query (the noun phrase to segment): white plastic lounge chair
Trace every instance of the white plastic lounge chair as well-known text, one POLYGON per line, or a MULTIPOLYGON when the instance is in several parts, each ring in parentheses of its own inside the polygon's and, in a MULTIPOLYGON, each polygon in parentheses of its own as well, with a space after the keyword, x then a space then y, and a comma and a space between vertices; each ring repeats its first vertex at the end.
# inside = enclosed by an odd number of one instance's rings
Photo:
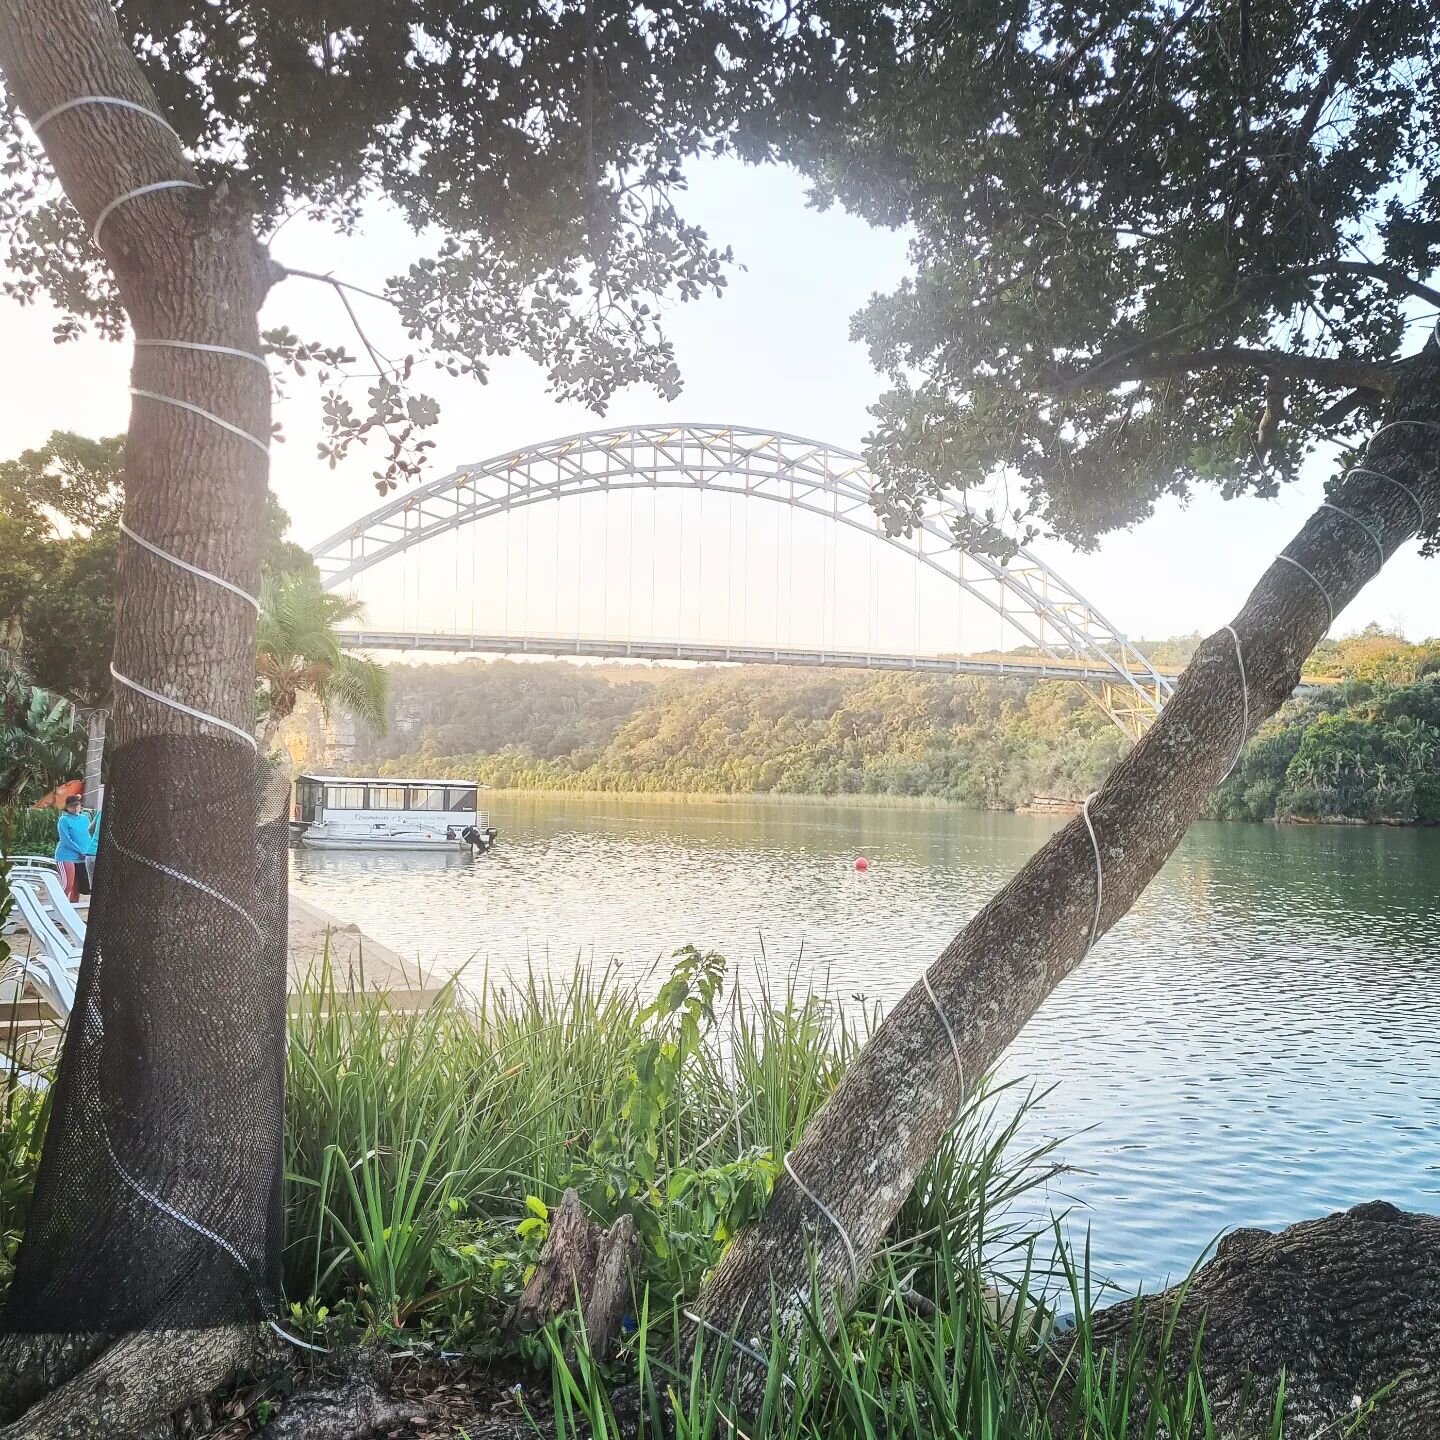
POLYGON ((63 1018, 68 1016, 74 1004, 82 949, 68 938, 48 913, 31 880, 11 874, 10 885, 17 907, 32 937, 33 954, 13 955, 0 973, 0 984, 19 981, 22 990, 27 983, 63 1018))
POLYGON ((56 866, 46 867, 30 864, 30 856, 13 864, 10 873, 12 878, 23 879, 39 887, 44 903, 58 927, 72 944, 83 951, 87 923, 66 894, 56 866))
MULTIPOLYGON (((38 855, 20 854, 8 857, 9 869, 24 874, 32 874, 38 871, 49 871, 58 877, 59 873, 58 863, 52 857, 38 855)), ((3 925, 3 933, 8 935, 19 931, 23 926, 18 914, 12 912, 3 925)))
POLYGON ((65 967, 51 960, 43 952, 27 955, 13 954, 0 970, 0 1018, 4 1017, 5 1008, 25 999, 28 992, 38 997, 61 1019, 67 1019, 75 1004, 76 976, 65 967))

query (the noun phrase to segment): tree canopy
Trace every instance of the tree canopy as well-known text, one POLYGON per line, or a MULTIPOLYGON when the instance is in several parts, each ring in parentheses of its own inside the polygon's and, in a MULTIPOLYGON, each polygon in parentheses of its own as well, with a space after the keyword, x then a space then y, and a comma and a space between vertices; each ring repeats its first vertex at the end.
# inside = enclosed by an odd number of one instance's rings
MULTIPOLYGON (((83 705, 102 705, 110 691, 109 663, 113 647, 115 570, 124 487, 124 436, 93 439, 58 430, 42 446, 0 463, 0 627, 38 685, 83 705)), ((264 566, 268 574, 315 574, 306 550, 286 538, 289 516, 271 494, 265 516, 264 566)))
POLYGON ((893 383, 877 406, 868 448, 895 526, 944 486, 974 488, 975 540, 1002 553, 1038 525, 1080 546, 1147 515, 1158 498, 1216 484, 1227 494, 1273 494, 1323 438, 1349 441, 1373 425, 1375 408, 1393 388, 1414 312, 1440 305, 1440 292, 1421 283, 1440 260, 1440 96, 1433 12, 1427 6, 1321 0, 1258 7, 1247 0, 1090 0, 1082 4, 986 0, 972 5, 896 4, 901 43, 894 58, 870 48, 850 68, 852 101, 841 118, 796 143, 821 203, 838 202, 881 224, 912 226, 914 276, 855 316, 852 329, 893 383))
MULTIPOLYGON (((357 0, 342 8, 253 0, 212 8, 161 0, 121 0, 116 11, 149 82, 203 176, 252 206, 262 236, 302 209, 350 234, 368 204, 394 205, 417 233, 414 261, 386 287, 412 339, 435 367, 484 376, 489 357, 523 352, 545 367, 554 393, 600 410, 616 387, 640 382, 671 398, 681 380, 662 320, 665 305, 723 289, 731 256, 680 213, 686 159, 733 150, 759 161, 833 116, 845 95, 842 66, 892 34, 889 21, 855 0, 779 8, 754 0, 558 3, 457 6, 445 0, 357 0)), ((63 310, 62 339, 90 325, 117 336, 124 324, 113 282, 68 201, 47 189, 42 154, 11 109, 0 127, 0 256, 9 274, 3 290, 24 302, 45 294, 63 310)), ((419 469, 438 410, 417 376, 415 355, 391 362, 354 334, 303 339, 282 326, 265 336, 273 352, 302 371, 317 371, 324 391, 325 457, 336 462, 356 440, 383 437, 389 446, 376 479, 383 490, 419 469), (365 380, 365 400, 345 380, 365 380), (368 352, 359 368, 346 347, 368 352)))
MULTIPOLYGON (((194 7, 171 0, 122 0, 120 19, 163 107, 208 178, 242 196, 265 233, 302 208, 348 234, 379 199, 397 207, 417 234, 413 263, 387 283, 417 355, 353 359, 365 337, 267 334, 273 353, 321 381, 325 458, 335 463, 359 440, 382 440, 376 483, 386 489, 418 472, 439 410, 424 392, 424 364, 482 376, 491 357, 523 352, 545 367, 555 394, 601 409, 617 387, 641 382, 672 398, 682 383, 662 320, 666 304, 723 289, 731 254, 682 216, 685 161, 706 152, 797 163, 812 177, 818 204, 840 203, 879 224, 912 228, 914 276, 855 316, 854 332, 891 380, 867 446, 890 524, 902 529, 936 489, 971 489, 975 519, 961 539, 1005 555, 1041 527, 1082 546, 1200 484, 1272 495, 1323 438, 1353 441, 1391 389, 1416 311, 1440 302, 1424 281, 1440 258, 1440 105, 1426 8, 1323 0, 1295 6, 1126 0, 866 4, 829 0, 779 7, 748 1, 461 6, 429 0, 399 6, 356 0, 340 15, 310 3, 194 7)), ((11 295, 50 295, 77 327, 121 328, 114 288, 67 202, 43 190, 38 149, 10 115, 0 196, 11 295)))

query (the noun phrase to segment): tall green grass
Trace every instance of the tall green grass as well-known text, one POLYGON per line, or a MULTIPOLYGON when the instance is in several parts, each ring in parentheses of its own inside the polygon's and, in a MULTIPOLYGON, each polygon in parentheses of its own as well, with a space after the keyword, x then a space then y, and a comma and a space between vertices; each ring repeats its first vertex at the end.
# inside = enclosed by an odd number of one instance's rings
MULTIPOLYGON (((1081 1274, 1069 1268, 1073 1302, 1082 1305, 1078 1326, 1065 1338, 1037 1327, 1035 1314, 1021 1308, 999 1313, 972 1254, 955 1253, 942 1241, 936 1259, 948 1278, 939 1305, 921 1312, 904 1303, 905 1285, 893 1266, 883 1269, 838 1336, 829 1335, 814 1307, 806 1312, 802 1334, 787 1337, 772 1320, 762 1366, 707 1336, 682 1364, 668 1351, 664 1328, 645 1312, 628 1358, 634 1382, 617 1385, 617 1367, 598 1367, 582 1345, 568 1347, 559 1326, 549 1335, 552 1378, 546 1405, 556 1435, 691 1440, 873 1440, 900 1436, 931 1440, 1230 1440, 1214 1424, 1194 1355, 1167 1357, 1174 1336, 1168 1321, 1149 1330, 1138 1324, 1120 1348, 1100 1348, 1091 1333, 1081 1274)), ((1284 1440, 1283 1390, 1244 1432, 1248 1440, 1284 1440)))
POLYGON ((544 1235, 548 1209, 572 1186, 602 1223, 629 1212, 644 1240, 645 1278, 660 1299, 693 1291, 736 1229, 763 1209, 782 1157, 834 1085, 858 1039, 836 1007, 789 982, 774 996, 719 1005, 724 963, 687 950, 653 1003, 611 973, 579 970, 563 981, 533 972, 517 984, 476 983, 473 1003, 453 983, 424 1011, 395 1011, 379 996, 347 996, 322 963, 291 1017, 287 1127, 286 1286, 291 1296, 332 1312, 346 1304, 362 1324, 463 1344, 481 1338, 513 1301, 544 1235))
MULTIPOLYGON (((419 1351, 527 1360, 559 1434, 680 1436, 847 1440, 909 1435, 997 1440, 1078 1440, 1210 1436, 1203 1392, 1190 1356, 1162 1365, 1170 1335, 1137 1330, 1122 1350, 1099 1346, 1088 1322, 1096 1292, 1086 1257, 1070 1258, 1055 1227, 1027 1225, 1016 1202, 1056 1171, 1050 1146, 1026 1144, 1022 1122, 1034 1097, 1007 1090, 979 1097, 920 1177, 839 1335, 830 1334, 813 1306, 796 1333, 761 1335, 764 1369, 710 1334, 681 1361, 682 1309, 736 1232, 764 1209, 784 1155, 836 1084, 874 1017, 855 1019, 790 976, 756 994, 729 983, 721 959, 686 948, 652 998, 611 971, 497 983, 474 976, 473 999, 453 984, 423 1010, 395 1009, 383 996, 345 991, 323 957, 291 1009, 287 1095, 284 1277, 292 1328, 325 1345, 364 1335, 419 1351), (643 1243, 629 1336, 606 1366, 593 1361, 573 1315, 519 1341, 503 1324, 544 1242, 551 1207, 573 1186, 600 1223, 631 1214, 643 1243), (1058 1310, 1077 1317, 1063 1334, 1054 1323, 1058 1310)), ((0 1122, 0 1283, 23 1220, 44 1120, 40 1097, 7 1087, 0 1122)))

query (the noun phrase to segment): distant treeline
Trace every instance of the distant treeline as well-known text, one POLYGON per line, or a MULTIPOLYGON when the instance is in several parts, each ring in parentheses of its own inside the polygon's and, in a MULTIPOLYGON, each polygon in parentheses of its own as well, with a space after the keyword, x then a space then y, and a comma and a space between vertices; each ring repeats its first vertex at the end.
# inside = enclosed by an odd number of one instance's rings
POLYGON ((1358 637, 1323 644, 1306 668, 1309 673, 1341 676, 1343 684, 1291 700, 1255 737, 1235 771, 1213 798, 1210 809, 1217 818, 1440 823, 1440 641, 1412 645, 1372 625, 1358 637))
MULTIPOLYGON (((354 764, 372 771, 475 778, 496 787, 634 792, 865 794, 936 797, 978 807, 1011 808, 1042 794, 1080 798, 1102 780, 1125 749, 1125 741, 1075 685, 852 671, 823 672, 757 667, 682 671, 497 661, 392 667, 392 724, 387 738, 362 737, 354 764)), ((1345 684, 1294 701, 1260 732, 1212 807, 1219 818, 1440 819, 1440 642, 1415 645, 1372 627, 1360 636, 1323 645, 1309 668, 1312 673, 1344 677, 1345 684)), ((1198 636, 1141 645, 1163 667, 1183 666, 1198 643, 1198 636)))
POLYGON ((1012 807, 1039 793, 1086 793, 1123 752, 1124 740, 1075 686, 855 671, 822 672, 761 667, 655 672, 637 681, 579 665, 500 662, 393 668, 393 727, 386 741, 362 740, 356 764, 393 774, 405 772, 474 777, 494 786, 612 791, 725 793, 874 794, 940 797, 975 806, 1012 807))

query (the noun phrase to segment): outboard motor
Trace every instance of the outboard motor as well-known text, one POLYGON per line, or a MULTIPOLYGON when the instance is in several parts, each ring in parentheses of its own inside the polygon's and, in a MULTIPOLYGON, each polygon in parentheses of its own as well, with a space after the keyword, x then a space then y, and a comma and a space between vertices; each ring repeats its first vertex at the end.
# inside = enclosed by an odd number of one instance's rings
POLYGON ((498 831, 494 827, 489 827, 483 832, 473 826, 467 826, 461 831, 460 838, 470 845, 478 854, 484 854, 492 847, 498 835, 498 831))

